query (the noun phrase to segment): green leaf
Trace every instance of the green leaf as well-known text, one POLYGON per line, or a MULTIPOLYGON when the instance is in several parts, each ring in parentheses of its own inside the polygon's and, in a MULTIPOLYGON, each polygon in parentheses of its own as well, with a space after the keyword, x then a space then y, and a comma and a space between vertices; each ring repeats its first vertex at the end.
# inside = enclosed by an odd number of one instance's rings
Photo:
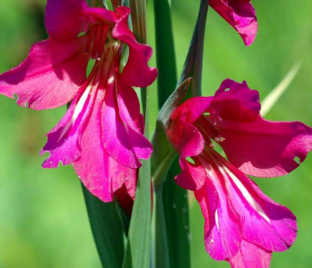
MULTIPOLYGON (((123 268, 149 268, 150 264, 151 240, 151 183, 150 160, 146 161, 142 159, 142 165, 139 171, 138 179, 135 198, 130 224, 127 244, 125 256, 123 262, 123 268)), ((133 31, 138 41, 142 43, 146 43, 146 0, 131 0, 129 1, 132 12, 131 16, 133 31)), ((141 88, 141 96, 144 119, 145 119, 145 135, 148 139, 148 104, 147 102, 148 96, 146 88, 141 88)))
POLYGON ((158 71, 158 99, 159 107, 160 109, 175 88, 177 83, 176 64, 173 33, 172 26, 171 11, 170 0, 154 0, 155 26, 156 52, 156 56, 158 71))
POLYGON ((190 255, 190 239, 189 216, 188 200, 187 195, 187 191, 176 184, 173 178, 181 172, 178 160, 178 158, 176 158, 172 165, 168 174, 168 178, 163 186, 163 197, 164 209, 167 232, 167 236, 168 246, 170 258, 170 268, 191 268, 190 255))
POLYGON ((125 242, 126 224, 123 220, 123 216, 120 214, 122 213, 117 202, 105 203, 100 200, 89 192, 83 184, 82 186, 85 200, 93 235, 101 262, 103 267, 108 267, 121 268, 122 266, 124 256, 125 242))
POLYGON ((148 268, 150 264, 151 238, 151 191, 150 168, 150 161, 143 161, 142 166, 139 171, 139 176, 133 210, 132 212, 127 244, 125 256, 122 268, 148 268))

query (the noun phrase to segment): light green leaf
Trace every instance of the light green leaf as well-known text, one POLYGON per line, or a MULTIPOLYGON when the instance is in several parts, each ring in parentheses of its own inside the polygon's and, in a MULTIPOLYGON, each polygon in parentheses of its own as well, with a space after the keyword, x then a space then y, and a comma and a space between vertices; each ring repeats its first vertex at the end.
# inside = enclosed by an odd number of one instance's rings
POLYGON ((129 230, 127 246, 125 256, 122 268, 148 268, 150 264, 151 238, 151 194, 150 165, 149 161, 141 161, 143 162, 139 172, 139 177, 136 192, 135 200, 131 218, 130 226, 129 230))
POLYGON ((261 109, 261 115, 264 116, 268 113, 271 109, 288 87, 292 81, 295 77, 299 70, 301 65, 302 64, 298 62, 293 65, 291 69, 280 83, 268 94, 262 102, 261 109))

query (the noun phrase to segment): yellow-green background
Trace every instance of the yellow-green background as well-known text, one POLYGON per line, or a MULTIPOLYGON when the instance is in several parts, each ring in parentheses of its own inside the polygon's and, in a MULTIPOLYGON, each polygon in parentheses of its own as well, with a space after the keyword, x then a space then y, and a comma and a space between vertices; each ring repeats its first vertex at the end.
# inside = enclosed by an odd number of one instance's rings
MULTIPOLYGON (((101 267, 92 238, 80 185, 78 180, 71 166, 48 169, 41 168, 41 164, 46 156, 39 157, 39 152, 46 142, 44 135, 55 125, 65 112, 66 107, 48 111, 35 111, 17 106, 12 100, 0 95, 0 267, 11 268, 42 267, 46 268, 81 267, 101 267)), ((246 48, 237 33, 210 8, 207 24, 203 76, 203 92, 212 95, 224 78, 231 78, 238 81, 247 80, 250 87, 259 90, 262 99, 276 86, 295 62, 302 61, 302 66, 297 76, 286 92, 266 117, 272 120, 299 120, 312 126, 312 18, 311 14, 312 2, 307 0, 292 1, 288 0, 262 1, 257 0, 253 3, 257 12, 259 27, 257 38, 252 46, 246 48)), ((287 252, 273 254, 271 267, 289 267, 304 268, 312 266, 312 157, 310 154, 300 168, 289 175, 282 178, 255 180, 267 195, 290 208, 297 217, 299 229, 297 240, 287 252)), ((0 2, 0 73, 18 65, 27 55, 29 49, 33 43, 44 38, 43 17, 45 1, 41 0, 5 0, 0 2)), ((179 72, 184 61, 200 0, 187 1, 175 0, 172 2, 176 52, 179 72)), ((191 231, 192 267, 229 267, 226 263, 212 261, 204 249, 203 232, 203 221, 198 204, 191 201, 190 219, 191 231)), ((156 89, 155 85, 150 88, 151 122, 151 132, 156 114, 156 89)), ((148 1, 149 37, 150 44, 154 47, 152 1, 148 1)), ((154 58, 150 65, 155 65, 154 58)))

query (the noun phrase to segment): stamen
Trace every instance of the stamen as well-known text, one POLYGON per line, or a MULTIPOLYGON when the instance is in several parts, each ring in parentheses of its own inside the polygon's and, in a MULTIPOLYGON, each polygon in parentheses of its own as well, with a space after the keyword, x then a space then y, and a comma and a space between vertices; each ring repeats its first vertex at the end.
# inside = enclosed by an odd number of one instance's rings
POLYGON ((225 138, 220 135, 217 136, 217 138, 216 136, 214 140, 219 143, 225 141, 225 138))
POLYGON ((95 24, 97 25, 93 25, 90 31, 87 42, 85 50, 85 53, 90 53, 91 51, 91 58, 93 59, 100 60, 103 54, 104 49, 107 38, 107 35, 109 30, 109 26, 104 24, 95 24))
POLYGON ((107 35, 109 28, 109 26, 107 25, 103 25, 101 33, 101 37, 98 45, 97 52, 97 59, 100 60, 102 56, 104 51, 104 47, 107 39, 107 35))
POLYGON ((217 130, 214 127, 210 122, 206 116, 202 116, 197 120, 196 125, 197 127, 203 136, 206 142, 206 143, 210 144, 211 143, 210 140, 214 140, 217 142, 221 142, 225 140, 223 137, 221 137, 217 130))
POLYGON ((92 27, 91 30, 90 34, 89 34, 85 50, 85 53, 88 54, 90 52, 94 37, 96 29, 95 27, 92 27))
POLYGON ((98 47, 101 37, 102 29, 102 25, 97 25, 93 27, 96 27, 96 31, 94 40, 92 50, 92 59, 96 59, 97 57, 98 51, 98 47))

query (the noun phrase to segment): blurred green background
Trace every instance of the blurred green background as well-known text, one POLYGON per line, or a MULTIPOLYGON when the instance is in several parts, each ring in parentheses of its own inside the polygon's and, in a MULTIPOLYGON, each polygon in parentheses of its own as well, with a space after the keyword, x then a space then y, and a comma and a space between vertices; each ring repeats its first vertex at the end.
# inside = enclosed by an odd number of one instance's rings
MULTIPOLYGON (((48 111, 35 111, 17 106, 12 100, 0 95, 0 267, 10 268, 43 267, 76 267, 101 267, 90 230, 80 184, 71 166, 48 170, 40 167, 46 156, 40 157, 39 152, 46 142, 45 134, 56 124, 65 112, 66 107, 48 111)), ((259 30, 256 40, 251 47, 246 48, 236 32, 210 8, 208 17, 205 44, 205 55, 203 72, 203 86, 204 94, 212 95, 224 78, 231 78, 240 82, 245 79, 251 88, 258 89, 262 99, 279 83, 294 63, 301 60, 302 66, 298 74, 285 93, 266 117, 271 120, 298 120, 312 126, 312 74, 312 18, 311 14, 312 2, 307 0, 277 0, 273 1, 253 1, 258 16, 259 30)), ((271 267, 292 267, 301 268, 312 267, 312 194, 312 157, 310 154, 300 168, 284 178, 268 179, 255 179, 267 195, 291 209, 297 217, 299 229, 297 240, 287 252, 273 254, 271 267)), ((45 0, 31 0, 25 1, 11 0, 0 2, 0 73, 18 65, 27 55, 29 49, 33 43, 46 37, 43 23, 45 0)), ((176 53, 179 72, 182 67, 195 21, 200 0, 192 1, 172 0, 176 53)), ((198 203, 191 201, 190 221, 191 225, 192 267, 229 267, 226 263, 213 261, 205 251, 203 236, 203 220, 198 203)), ((150 87, 151 131, 157 115, 156 90, 155 85, 150 87)), ((154 48, 152 1, 148 1, 149 42, 154 48)), ((150 65, 156 66, 154 57, 150 65)))

